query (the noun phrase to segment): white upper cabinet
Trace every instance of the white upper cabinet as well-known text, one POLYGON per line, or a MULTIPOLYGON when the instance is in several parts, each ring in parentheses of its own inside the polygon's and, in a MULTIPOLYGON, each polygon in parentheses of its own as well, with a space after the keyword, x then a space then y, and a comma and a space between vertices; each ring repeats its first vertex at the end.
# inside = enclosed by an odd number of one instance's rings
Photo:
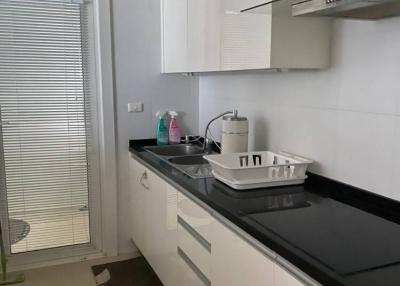
POLYGON ((220 1, 212 0, 188 0, 188 40, 187 45, 188 49, 187 56, 188 54, 189 72, 215 71, 219 70, 220 64, 220 38, 221 32, 218 24, 220 7, 220 1))
POLYGON ((161 0, 162 22, 162 48, 163 64, 162 73, 221 71, 281 68, 308 69, 328 68, 329 63, 331 24, 329 19, 319 18, 291 17, 290 1, 283 1, 264 6, 260 8, 241 13, 241 10, 261 4, 263 0, 161 0))
POLYGON ((187 56, 188 48, 187 44, 188 42, 188 0, 161 0, 161 21, 162 25, 161 29, 162 35, 161 47, 162 51, 162 71, 171 73, 180 72, 186 72, 189 70, 188 55, 187 56))

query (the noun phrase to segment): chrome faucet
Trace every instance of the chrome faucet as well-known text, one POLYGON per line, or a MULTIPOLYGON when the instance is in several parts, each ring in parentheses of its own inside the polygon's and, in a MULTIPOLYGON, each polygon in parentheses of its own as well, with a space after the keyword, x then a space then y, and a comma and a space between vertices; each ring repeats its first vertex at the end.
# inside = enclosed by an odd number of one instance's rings
POLYGON ((215 117, 210 120, 206 126, 204 137, 203 150, 204 153, 206 151, 209 144, 207 136, 208 136, 209 126, 210 128, 211 123, 220 118, 228 114, 233 114, 236 118, 238 114, 238 110, 236 109, 235 109, 231 111, 227 111, 222 113, 215 117))

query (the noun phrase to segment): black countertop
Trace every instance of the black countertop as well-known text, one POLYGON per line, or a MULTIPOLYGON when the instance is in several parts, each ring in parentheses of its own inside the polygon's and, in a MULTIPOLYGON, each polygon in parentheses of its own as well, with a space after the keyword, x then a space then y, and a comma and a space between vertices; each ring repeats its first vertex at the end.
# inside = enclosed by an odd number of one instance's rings
POLYGON ((400 203, 374 194, 309 173, 309 177, 304 185, 269 188, 246 191, 236 191, 213 178, 201 179, 192 179, 143 149, 142 146, 155 145, 155 140, 130 140, 130 151, 135 156, 179 186, 187 191, 263 244, 322 284, 327 285, 342 285, 367 286, 371 285, 400 286, 400 203))

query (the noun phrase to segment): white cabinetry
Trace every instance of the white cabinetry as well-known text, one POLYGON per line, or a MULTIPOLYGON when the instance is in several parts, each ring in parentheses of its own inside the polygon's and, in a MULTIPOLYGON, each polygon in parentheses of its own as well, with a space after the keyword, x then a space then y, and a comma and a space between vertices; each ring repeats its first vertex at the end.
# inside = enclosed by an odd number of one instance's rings
POLYGON ((306 284, 304 284, 298 280, 286 270, 281 267, 277 264, 275 264, 274 267, 274 286, 306 286, 306 284))
POLYGON ((274 262, 225 226, 215 220, 213 231, 212 258, 212 286, 224 286, 228 285, 233 286, 258 285, 269 286, 274 286, 274 262))
POLYGON ((220 66, 220 27, 218 24, 219 19, 220 3, 218 0, 188 0, 188 40, 187 44, 188 50, 188 60, 189 66, 188 71, 192 72, 213 71, 219 70, 220 66))
POLYGON ((162 71, 171 73, 188 71, 189 67, 188 58, 188 49, 187 45, 188 39, 188 0, 161 0, 161 21, 162 25, 161 29, 162 35, 162 71))
POLYGON ((199 285, 206 286, 211 285, 211 260, 212 238, 211 232, 214 221, 210 213, 209 213, 186 196, 178 192, 178 244, 180 260, 180 266, 178 272, 178 281, 184 281, 180 286, 190 286, 199 285))
POLYGON ((130 159, 131 169, 131 200, 132 239, 146 258, 154 270, 156 270, 158 276, 165 286, 175 286, 178 259, 177 252, 177 191, 163 180, 159 177, 132 158, 130 159))
POLYGON ((219 70, 220 64, 220 28, 218 24, 219 18, 220 4, 219 0, 161 0, 162 28, 162 72, 168 73, 185 72, 190 72, 213 71, 219 70))
POLYGON ((130 201, 131 209, 130 207, 131 215, 131 237, 137 246, 143 254, 147 257, 149 248, 147 242, 148 230, 146 225, 149 221, 150 217, 147 221, 149 210, 145 207, 151 204, 150 203, 149 190, 146 189, 150 187, 149 182, 147 178, 149 171, 141 164, 132 158, 130 158, 130 184, 131 190, 130 195, 131 203, 130 201))
POLYGON ((162 56, 163 62, 162 73, 221 71, 255 69, 296 68, 325 68, 329 66, 330 50, 331 23, 329 19, 298 17, 292 17, 290 1, 282 1, 243 13, 239 13, 243 9, 254 6, 263 2, 259 0, 161 0, 162 26, 162 56))
POLYGON ((157 175, 149 170, 130 156, 131 210, 132 238, 142 253, 165 286, 246 286, 251 285, 274 286, 302 286, 315 284, 303 284, 277 262, 275 253, 267 256, 237 233, 215 219, 213 214, 206 210, 189 197, 178 191, 157 175))

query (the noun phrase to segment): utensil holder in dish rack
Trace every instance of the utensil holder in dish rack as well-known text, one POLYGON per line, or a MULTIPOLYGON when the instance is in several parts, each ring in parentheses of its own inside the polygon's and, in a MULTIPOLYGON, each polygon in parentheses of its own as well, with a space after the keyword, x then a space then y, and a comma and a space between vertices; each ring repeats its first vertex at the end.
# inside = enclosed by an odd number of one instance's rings
POLYGON ((221 181, 236 189, 245 189, 278 186, 285 185, 302 184, 307 177, 306 173, 308 165, 312 163, 310 159, 286 152, 275 153, 270 151, 263 151, 259 152, 238 153, 218 155, 208 155, 203 157, 209 161, 213 171, 214 176, 221 181))

